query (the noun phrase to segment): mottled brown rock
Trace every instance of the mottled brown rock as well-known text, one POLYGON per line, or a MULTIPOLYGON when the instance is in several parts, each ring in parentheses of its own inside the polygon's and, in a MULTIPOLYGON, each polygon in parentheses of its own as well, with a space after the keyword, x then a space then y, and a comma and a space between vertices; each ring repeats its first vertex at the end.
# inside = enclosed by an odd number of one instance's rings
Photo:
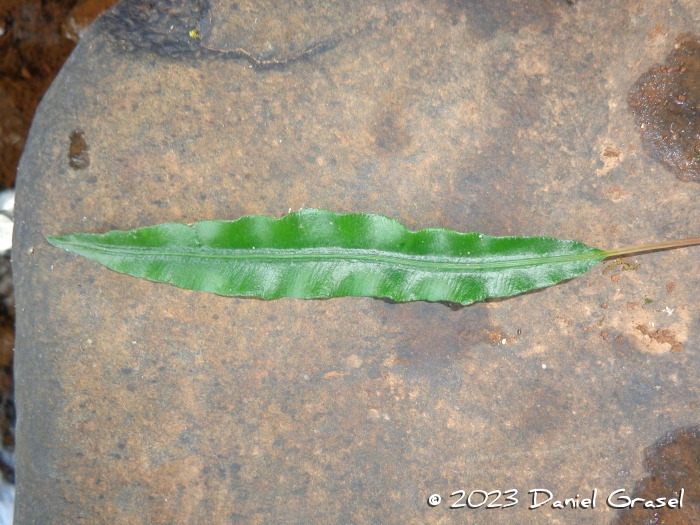
POLYGON ((468 2, 424 0, 356 5, 352 2, 296 4, 228 3, 122 2, 89 29, 39 108, 19 172, 13 256, 17 289, 17 523, 421 523, 606 523, 616 515, 603 504, 590 511, 527 510, 528 489, 546 487, 560 497, 632 486, 644 475, 642 451, 675 428, 697 425, 698 346, 700 281, 695 248, 631 258, 638 267, 613 283, 600 265, 582 278, 522 296, 455 309, 432 303, 391 304, 368 297, 321 301, 235 299, 192 292, 125 276, 50 246, 43 235, 131 228, 165 222, 264 214, 278 216, 307 205, 342 212, 367 211, 393 216, 413 229, 435 226, 500 235, 549 235, 612 248, 698 234, 697 194, 643 153, 626 94, 641 72, 661 60, 673 37, 649 34, 660 23, 673 35, 685 30, 696 10, 693 2, 617 2, 510 1, 468 2), (520 504, 508 510, 448 509, 454 490, 518 488, 520 504), (69 165, 70 133, 83 130, 91 164, 78 172, 69 165), (671 330, 684 347, 681 353, 668 353, 668 345, 645 341, 638 324, 671 330), (263 14, 267 29, 243 31, 251 13, 263 14), (434 509, 426 501, 435 492, 444 500, 434 509), (328 38, 334 44, 297 54, 328 38), (227 42, 248 52, 225 52, 227 42), (667 283, 678 283, 668 300, 667 283))
POLYGON ((666 64, 653 66, 649 71, 642 75, 629 92, 629 104, 635 115, 636 124, 640 129, 645 149, 651 156, 661 162, 683 181, 700 181, 700 41, 696 35, 684 34, 678 37, 678 41, 666 59, 666 64))

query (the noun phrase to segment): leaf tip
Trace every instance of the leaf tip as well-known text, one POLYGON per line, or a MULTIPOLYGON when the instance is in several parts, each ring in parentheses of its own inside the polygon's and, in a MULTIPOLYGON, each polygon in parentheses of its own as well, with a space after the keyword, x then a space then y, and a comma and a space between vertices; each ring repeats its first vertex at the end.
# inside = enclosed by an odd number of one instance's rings
POLYGON ((62 236, 46 235, 45 238, 49 244, 55 247, 63 249, 68 249, 67 246, 69 245, 68 240, 68 236, 62 236))
POLYGON ((46 235, 45 238, 49 244, 53 245, 54 246, 59 246, 60 238, 61 237, 50 235, 46 235))

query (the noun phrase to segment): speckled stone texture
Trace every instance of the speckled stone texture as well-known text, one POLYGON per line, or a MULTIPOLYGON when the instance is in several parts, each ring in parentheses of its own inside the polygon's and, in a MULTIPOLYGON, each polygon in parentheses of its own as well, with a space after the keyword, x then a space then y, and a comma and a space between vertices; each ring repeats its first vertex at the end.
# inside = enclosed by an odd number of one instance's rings
POLYGON ((41 103, 18 173, 14 257, 17 300, 17 524, 103 523, 108 524, 354 523, 359 524, 602 524, 619 518, 603 496, 647 477, 644 451, 671 432, 699 425, 700 248, 691 248, 634 257, 639 266, 598 267, 582 277, 545 290, 456 310, 430 303, 391 304, 370 298, 259 301, 206 295, 124 276, 48 245, 43 236, 258 214, 280 216, 301 206, 386 214, 414 229, 436 226, 501 235, 542 235, 576 239, 605 249, 700 234, 699 183, 682 181, 645 153, 628 102, 628 91, 645 71, 664 62, 682 32, 700 33, 695 0, 582 0, 572 5, 563 0, 452 0, 300 2, 143 2, 125 1, 91 27, 41 103), (447 509, 452 491, 519 489, 519 504, 506 510, 447 509), (596 510, 528 509, 528 489, 547 488, 559 499, 600 491, 596 510), (71 137, 78 136, 87 166, 71 168, 71 137), (444 498, 434 509, 426 501, 433 492, 444 498))

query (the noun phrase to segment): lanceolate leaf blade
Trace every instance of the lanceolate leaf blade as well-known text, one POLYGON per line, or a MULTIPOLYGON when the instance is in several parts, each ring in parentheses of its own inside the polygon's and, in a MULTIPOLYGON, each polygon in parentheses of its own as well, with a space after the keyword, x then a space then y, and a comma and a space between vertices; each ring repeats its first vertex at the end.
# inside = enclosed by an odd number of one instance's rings
POLYGON ((170 223, 129 231, 112 231, 105 234, 78 234, 47 238, 51 244, 95 260, 116 271, 188 289, 235 296, 251 296, 269 299, 285 297, 306 298, 326 298, 342 296, 388 297, 396 301, 446 301, 468 304, 492 297, 505 297, 548 286, 583 274, 610 254, 579 242, 542 237, 493 237, 477 233, 461 233, 445 229, 428 229, 412 232, 393 219, 373 214, 336 214, 326 210, 304 209, 279 219, 263 216, 248 216, 235 221, 203 221, 190 226, 179 223, 170 223))

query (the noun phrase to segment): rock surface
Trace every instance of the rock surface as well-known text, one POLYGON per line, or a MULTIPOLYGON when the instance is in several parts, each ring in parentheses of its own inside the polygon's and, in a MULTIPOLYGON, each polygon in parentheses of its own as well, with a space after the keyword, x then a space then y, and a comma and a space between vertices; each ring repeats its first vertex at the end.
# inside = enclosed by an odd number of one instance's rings
POLYGON ((571 238, 604 248, 693 236, 700 233, 699 184, 681 181, 645 153, 627 101, 629 89, 646 70, 664 61, 679 34, 699 31, 694 2, 581 1, 443 0, 360 3, 193 2, 125 0, 88 29, 37 111, 18 175, 13 253, 17 310, 17 523, 454 523, 532 524, 559 519, 574 524, 611 522, 618 512, 601 502, 592 510, 527 509, 530 489, 545 487, 561 499, 597 490, 604 495, 645 478, 644 451, 674 430, 698 424, 700 281, 697 248, 644 255, 545 290, 456 310, 432 303, 391 304, 366 297, 320 301, 232 299, 192 292, 124 276, 50 246, 43 235, 128 229, 164 222, 285 213, 308 205, 342 212, 369 211, 394 217, 413 229, 436 226, 501 235, 542 235, 571 238), (454 490, 505 490, 518 489, 519 504, 505 510, 448 509, 454 490), (443 499, 434 509, 426 501, 435 492, 443 499), (85 157, 76 170, 72 149, 85 157), (671 334, 683 350, 672 352, 671 334))

